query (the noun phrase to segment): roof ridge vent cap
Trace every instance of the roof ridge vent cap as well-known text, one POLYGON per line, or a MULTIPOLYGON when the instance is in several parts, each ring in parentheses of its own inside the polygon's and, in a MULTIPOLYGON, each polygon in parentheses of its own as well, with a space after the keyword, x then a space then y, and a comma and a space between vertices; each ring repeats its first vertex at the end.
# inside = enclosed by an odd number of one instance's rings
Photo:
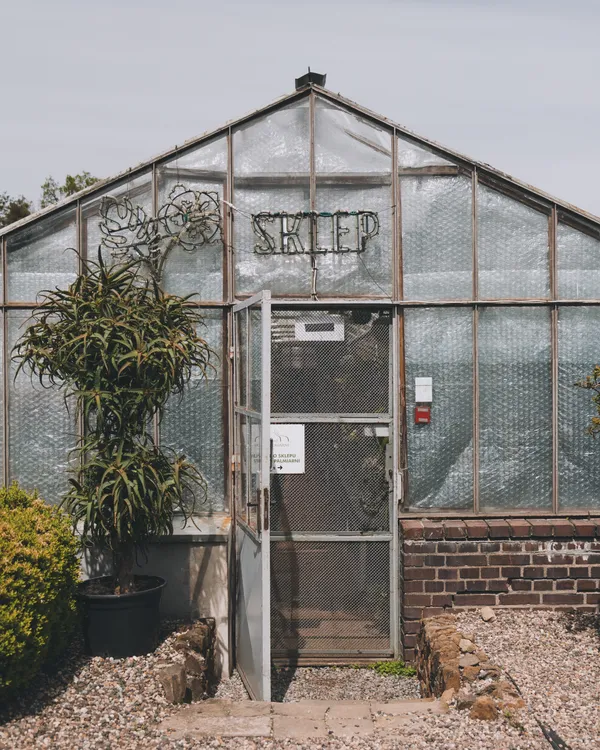
POLYGON ((311 71, 309 66, 308 72, 299 78, 295 79, 295 89, 297 90, 313 84, 321 87, 325 87, 326 79, 326 74, 321 74, 311 71))

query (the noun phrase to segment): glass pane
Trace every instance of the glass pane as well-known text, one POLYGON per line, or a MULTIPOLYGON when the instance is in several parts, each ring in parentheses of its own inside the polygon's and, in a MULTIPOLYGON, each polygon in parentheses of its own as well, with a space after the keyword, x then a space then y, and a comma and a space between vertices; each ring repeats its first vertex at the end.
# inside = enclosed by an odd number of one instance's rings
POLYGON ((220 301, 223 297, 223 264, 224 246, 222 233, 224 212, 220 201, 223 197, 227 174, 227 143, 224 137, 161 165, 158 169, 158 197, 159 217, 162 207, 170 204, 184 211, 185 206, 196 199, 193 192, 208 193, 218 201, 215 205, 210 204, 209 210, 219 210, 221 231, 200 244, 193 242, 174 245, 167 256, 162 275, 162 285, 166 292, 181 295, 195 294, 194 301, 220 301))
POLYGON ((316 209, 324 214, 318 225, 320 246, 327 249, 314 255, 316 290, 318 294, 380 296, 390 297, 392 289, 392 229, 393 221, 391 159, 391 136, 389 132, 372 124, 356 115, 318 98, 316 102, 315 139, 315 157, 317 177, 316 209), (351 216, 336 220, 333 215, 336 211, 371 212, 375 215, 365 221, 373 223, 365 226, 351 216))
POLYGON ((550 295, 548 220, 547 216, 501 193, 479 184, 477 195, 477 214, 479 281, 479 298, 498 299, 546 298, 550 295))
POLYGON ((221 311, 205 310, 205 323, 200 332, 215 353, 211 359, 215 370, 208 368, 206 379, 196 372, 182 397, 173 397, 168 402, 161 425, 161 443, 184 454, 198 467, 208 484, 207 503, 197 505, 199 513, 206 514, 226 509, 224 476, 225 472, 224 439, 224 390, 222 354, 223 340, 223 319, 221 311))
POLYGON ((250 408, 260 412, 262 399, 262 311, 261 307, 254 307, 249 309, 249 343, 250 365, 250 408))
POLYGON ((561 508, 600 508, 600 443, 585 432, 592 417, 598 416, 592 400, 593 392, 576 387, 575 383, 592 374, 594 366, 600 363, 600 307, 560 307, 559 312, 558 328, 559 368, 558 416, 559 422, 559 503, 561 508))
POLYGON ((583 233, 565 224, 558 223, 557 237, 558 296, 564 299, 600 299, 600 240, 583 233))
POLYGON ((308 211, 310 207, 310 151, 308 98, 275 111, 237 130, 233 138, 234 160, 234 204, 238 210, 234 212, 234 232, 233 245, 235 269, 236 293, 243 294, 269 289, 275 294, 296 293, 309 293, 311 286, 311 263, 309 254, 304 252, 308 245, 308 220, 304 220, 298 230, 301 249, 294 243, 281 247, 282 217, 264 222, 263 229, 275 242, 275 252, 264 252, 265 240, 253 226, 252 216, 264 212, 297 212, 308 211))
MULTIPOLYGON (((63 393, 56 388, 43 388, 36 379, 21 371, 15 380, 16 363, 11 362, 9 369, 8 419, 9 425, 9 481, 17 480, 28 492, 36 488, 45 501, 53 503, 59 502, 67 489, 67 471, 69 464, 69 451, 77 445, 74 409, 69 413, 65 405, 63 393)), ((28 325, 30 311, 12 310, 8 313, 8 343, 10 352, 28 325)))
MULTIPOLYGON (((134 178, 100 194, 96 195, 87 202, 82 204, 81 210, 82 232, 82 245, 90 260, 97 261, 99 249, 102 249, 102 256, 106 262, 113 263, 115 259, 114 253, 102 246, 102 233, 99 227, 103 220, 100 215, 100 208, 102 199, 109 196, 119 200, 128 198, 139 220, 152 218, 152 181, 151 172, 147 174, 134 178)), ((132 239, 139 229, 135 229, 128 233, 128 239, 132 239)))
POLYGON ((35 302, 40 291, 53 289, 57 287, 66 288, 74 281, 78 270, 78 261, 75 249, 77 245, 76 217, 75 209, 57 213, 33 223, 15 234, 7 238, 8 301, 35 302))
POLYGON ((398 138, 398 164, 400 168, 417 168, 429 166, 455 166, 452 162, 445 159, 407 140, 398 138))
POLYGON ((401 177, 403 284, 404 298, 411 300, 437 299, 442 300, 472 298, 472 269, 473 265, 472 228, 472 189, 471 180, 465 177, 423 177, 401 177))
POLYGON ((249 448, 248 423, 245 415, 236 413, 236 417, 238 433, 239 470, 236 472, 237 508, 241 518, 248 523, 248 493, 249 489, 248 478, 249 448))
POLYGON ((550 310, 546 308, 484 308, 480 310, 478 332, 480 408, 480 508, 485 509, 526 508, 550 508, 552 499, 552 396, 550 310))
POLYGON ((473 502, 473 314, 470 308, 426 308, 404 310, 408 453, 408 495, 410 508, 471 508, 473 502), (415 381, 416 377, 432 377, 433 397, 430 424, 415 424, 415 381))

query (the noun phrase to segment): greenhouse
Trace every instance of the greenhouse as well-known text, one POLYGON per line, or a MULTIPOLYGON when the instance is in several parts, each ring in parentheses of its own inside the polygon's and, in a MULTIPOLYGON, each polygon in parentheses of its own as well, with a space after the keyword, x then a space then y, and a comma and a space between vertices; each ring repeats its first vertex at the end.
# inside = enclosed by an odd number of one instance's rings
MULTIPOLYGON (((157 543, 146 566, 175 570, 165 605, 174 612, 197 611, 217 618, 224 664, 237 663, 254 696, 268 697, 271 661, 355 662, 361 658, 411 656, 416 632, 413 623, 423 611, 468 605, 460 596, 510 595, 515 574, 491 573, 496 590, 481 582, 488 562, 472 560, 474 587, 446 586, 444 570, 469 567, 468 561, 427 561, 424 541, 422 570, 436 569, 436 575, 411 575, 410 540, 497 539, 579 537, 577 519, 600 513, 600 467, 597 444, 584 432, 595 412, 588 392, 574 386, 594 370, 600 340, 600 219, 417 135, 324 88, 324 78, 313 73, 298 79, 294 93, 2 230, 3 477, 58 503, 66 488, 69 456, 79 429, 59 392, 43 388, 17 369, 10 354, 43 290, 70 285, 88 258, 143 257, 146 270, 167 292, 187 296, 204 311, 204 334, 216 354, 212 372, 192 382, 183 399, 173 400, 155 431, 161 443, 182 451, 196 463, 208 482, 208 496, 196 523, 157 543), (536 519, 544 519, 551 532, 543 534, 536 519)), ((494 553, 481 547, 454 552, 494 553)))

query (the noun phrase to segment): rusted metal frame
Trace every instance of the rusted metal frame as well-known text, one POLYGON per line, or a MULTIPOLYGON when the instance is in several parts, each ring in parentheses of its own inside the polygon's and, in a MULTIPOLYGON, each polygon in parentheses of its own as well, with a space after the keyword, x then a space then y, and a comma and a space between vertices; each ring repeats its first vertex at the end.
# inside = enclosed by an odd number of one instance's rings
POLYGON ((557 214, 557 223, 566 224, 570 227, 591 237, 597 240, 600 240, 600 226, 591 222, 583 217, 579 217, 560 209, 557 210, 557 206, 555 204, 554 208, 557 214))
POLYGON ((392 236, 392 265, 393 263, 392 299, 395 301, 402 299, 403 276, 402 265, 402 246, 401 223, 401 205, 400 180, 398 170, 398 154, 397 143, 398 141, 395 129, 392 132, 392 199, 393 213, 392 236))
MULTIPOLYGON (((473 434, 473 509, 475 513, 479 512, 479 386, 478 339, 478 307, 472 307, 472 337, 473 379, 472 386, 473 408, 472 426, 473 434)), ((476 167, 471 174, 472 188, 472 276, 473 280, 472 287, 472 295, 474 300, 478 300, 479 295, 478 252, 478 175, 476 167)))
POLYGON ((399 334, 398 311, 393 307, 392 314, 392 325, 390 330, 391 346, 390 405, 391 432, 393 443, 393 461, 391 483, 390 529, 392 536, 390 547, 390 581, 391 585, 390 608, 391 625, 390 634, 393 653, 398 657, 401 649, 399 628, 400 612, 400 588, 398 563, 399 559, 399 529, 398 518, 403 479, 399 473, 401 448, 400 441, 400 406, 399 334))
MULTIPOLYGON (((230 206, 227 206, 227 219, 225 223, 225 253, 223 273, 224 276, 223 297, 226 301, 232 303, 235 297, 234 258, 233 253, 234 231, 234 213, 230 206)), ((227 177, 224 192, 229 203, 234 204, 234 167, 233 134, 231 126, 227 133, 227 177)))
POLYGON ((401 506, 403 510, 409 498, 408 452, 407 419, 408 421, 406 390, 405 333, 405 319, 404 308, 397 308, 398 324, 398 357, 399 379, 399 399, 400 441, 399 469, 400 479, 402 487, 401 506))
MULTIPOLYGON (((76 200, 76 246, 78 261, 78 272, 81 276, 86 271, 85 262, 87 260, 86 243, 86 238, 84 235, 84 225, 81 206, 81 200, 76 200)), ((83 413, 79 413, 77 421, 77 437, 79 445, 83 444, 85 437, 85 422, 83 413)), ((80 456, 78 469, 81 470, 83 463, 83 456, 80 456)))
MULTIPOLYGON (((309 170, 310 174, 309 181, 309 202, 311 211, 316 210, 317 190, 316 162, 315 149, 316 109, 315 95, 311 89, 309 96, 309 170)), ((313 253, 310 257, 311 265, 311 299, 316 301, 317 297, 318 272, 317 259, 313 253)), ((314 232, 314 225, 310 231, 314 232)))
MULTIPOLYGON (((558 395, 558 307, 554 304, 551 309, 551 369, 552 391, 552 505, 554 514, 559 512, 559 477, 558 470, 559 450, 558 395)), ((548 225, 549 235, 549 265, 551 297, 556 301, 558 286, 557 261, 557 249, 556 245, 557 235, 557 207, 553 206, 548 225)))
POLYGON ((478 181, 486 187, 500 193, 505 196, 547 215, 550 215, 553 206, 547 200, 528 195, 520 190, 510 182, 500 177, 488 175, 478 169, 478 181))
POLYGON ((404 167, 398 168, 398 174, 401 176, 456 176, 464 173, 464 168, 457 166, 430 165, 432 166, 414 167, 404 167))
MULTIPOLYGON (((504 306, 549 306, 552 302, 549 298, 543 299, 491 299, 469 300, 465 299, 461 300, 427 300, 423 301, 407 300, 403 300, 401 303, 403 307, 453 307, 460 306, 464 307, 468 306, 491 307, 495 306, 499 307, 504 306)), ((565 301, 561 300, 560 304, 569 304, 584 303, 579 300, 565 301)), ((599 304, 600 300, 594 300, 592 304, 599 304)))
MULTIPOLYGON (((157 172, 156 163, 153 163, 151 173, 151 196, 152 218, 156 218, 158 213, 159 199, 158 170, 157 172)), ((158 412, 153 415, 153 434, 155 443, 158 447, 161 441, 160 424, 158 412)))
MULTIPOLYGON (((236 184, 243 187, 256 188, 274 188, 297 187, 305 188, 310 182, 311 176, 310 172, 299 172, 297 173, 280 173, 254 174, 250 176, 239 176, 236 180, 236 184)), ((390 174, 364 173, 357 173, 348 172, 344 173, 318 173, 318 186, 341 186, 348 185, 352 186, 385 187, 390 185, 390 174)))
POLYGON ((402 515, 400 520, 419 519, 457 519, 506 518, 550 518, 554 517, 563 518, 587 518, 594 514, 594 510, 568 509, 554 513, 550 507, 545 510, 537 508, 527 509, 486 510, 476 513, 470 510, 458 510, 451 511, 431 507, 418 510, 408 510, 402 515))

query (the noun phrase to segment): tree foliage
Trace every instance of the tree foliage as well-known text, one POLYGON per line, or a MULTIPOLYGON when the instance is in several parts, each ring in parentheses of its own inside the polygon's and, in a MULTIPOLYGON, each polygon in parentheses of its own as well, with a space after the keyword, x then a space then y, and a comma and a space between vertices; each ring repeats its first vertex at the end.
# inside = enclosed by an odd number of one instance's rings
POLYGON ((5 192, 0 194, 0 229, 5 227, 30 215, 32 211, 32 204, 23 196, 13 197, 5 192))
POLYGON ((80 468, 70 480, 70 489, 63 501, 88 544, 112 550, 116 576, 115 593, 128 592, 133 584, 133 566, 136 549, 144 549, 151 537, 171 533, 174 512, 193 513, 196 498, 194 490, 207 487, 201 474, 185 457, 155 445, 152 428, 154 416, 160 417, 168 397, 182 392, 194 372, 206 376, 212 352, 198 332, 203 323, 202 314, 184 298, 165 294, 155 282, 142 277, 139 260, 107 267, 99 254, 99 263, 88 262, 86 270, 68 289, 45 293, 42 306, 33 312, 34 321, 17 344, 14 355, 19 370, 26 369, 44 385, 62 387, 67 399, 75 400, 85 435, 77 449, 80 468), (188 492, 193 500, 184 502, 188 492))
POLYGON ((85 170, 82 173, 74 175, 67 175, 63 184, 59 184, 51 175, 46 179, 42 185, 41 208, 56 204, 65 198, 74 194, 96 183, 98 179, 85 170))

